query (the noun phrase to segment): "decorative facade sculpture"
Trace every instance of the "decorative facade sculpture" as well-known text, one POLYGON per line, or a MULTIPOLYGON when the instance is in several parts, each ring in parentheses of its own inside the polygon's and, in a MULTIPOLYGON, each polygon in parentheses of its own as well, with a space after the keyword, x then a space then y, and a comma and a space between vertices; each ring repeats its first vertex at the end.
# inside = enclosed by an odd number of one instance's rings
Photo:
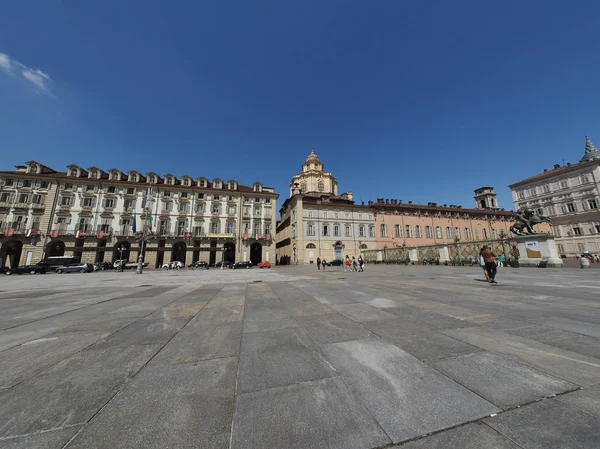
POLYGON ((515 221, 510 228, 511 232, 517 235, 525 235, 536 234, 533 229, 534 226, 544 222, 552 225, 552 220, 549 218, 542 215, 539 215, 534 212, 530 210, 524 210, 522 211, 518 211, 515 217, 515 221))

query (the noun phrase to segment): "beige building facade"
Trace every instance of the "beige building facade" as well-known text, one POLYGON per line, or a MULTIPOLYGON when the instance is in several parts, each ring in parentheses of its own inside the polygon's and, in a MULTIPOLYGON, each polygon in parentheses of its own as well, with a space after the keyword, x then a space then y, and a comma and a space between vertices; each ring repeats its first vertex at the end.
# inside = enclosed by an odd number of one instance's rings
POLYGON ((539 214, 550 217, 553 221, 553 226, 558 252, 563 257, 574 257, 588 252, 595 255, 600 253, 600 153, 592 141, 586 136, 584 155, 578 163, 561 165, 557 164, 552 168, 524 180, 515 183, 510 186, 515 208, 535 210, 539 214))
POLYGON ((267 260, 275 264, 274 230, 277 196, 273 189, 257 182, 250 186, 240 185, 237 181, 152 173, 143 174, 134 170, 124 172, 117 169, 103 170, 97 167, 84 168, 74 165, 67 166, 67 172, 58 172, 33 160, 13 171, 0 172, 0 261, 6 266, 36 263, 45 257, 71 255, 82 262, 97 263, 121 258, 136 261, 140 251, 139 237, 143 233, 149 237, 144 260, 156 268, 174 260, 189 264, 196 261, 216 262, 250 260, 255 263, 267 260))

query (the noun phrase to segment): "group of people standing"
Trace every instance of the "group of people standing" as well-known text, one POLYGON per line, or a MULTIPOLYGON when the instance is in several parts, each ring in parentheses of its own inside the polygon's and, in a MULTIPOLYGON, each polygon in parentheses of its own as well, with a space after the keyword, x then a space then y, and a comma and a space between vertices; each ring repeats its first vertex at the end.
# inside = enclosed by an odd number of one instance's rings
MULTIPOLYGON (((347 255, 344 261, 345 271, 350 271, 363 272, 365 263, 364 259, 360 255, 357 260, 353 255, 351 259, 347 255)), ((317 266, 319 271, 326 268, 327 264, 326 260, 318 257, 316 261, 317 266)))

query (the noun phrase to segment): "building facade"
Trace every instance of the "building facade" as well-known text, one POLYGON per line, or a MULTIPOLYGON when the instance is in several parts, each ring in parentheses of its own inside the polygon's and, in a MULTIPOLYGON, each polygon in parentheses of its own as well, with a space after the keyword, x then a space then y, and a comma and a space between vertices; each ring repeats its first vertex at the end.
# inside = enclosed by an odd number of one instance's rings
POLYGON ((347 255, 358 257, 362 250, 375 249, 375 236, 372 210, 365 205, 355 205, 351 191, 338 196, 338 183, 332 174, 324 171, 324 166, 313 150, 303 164, 301 173, 294 175, 290 184, 290 196, 283 204, 280 210, 280 219, 277 225, 277 256, 280 263, 304 264, 315 263, 318 258, 327 260, 342 259, 347 255))
POLYGON ((265 260, 275 262, 273 235, 278 194, 258 181, 251 186, 240 185, 234 180, 181 177, 172 174, 142 173, 134 170, 123 172, 117 169, 103 170, 97 167, 84 168, 74 165, 67 166, 67 172, 58 172, 33 160, 13 171, 0 172, 0 260, 3 265, 30 264, 49 256, 72 255, 81 261, 89 263, 111 261, 121 258, 136 262, 140 249, 138 238, 142 232, 149 237, 144 260, 156 268, 176 259, 187 264, 200 260, 214 263, 223 259, 227 261, 251 260, 255 263, 265 260))
POLYGON ((530 209, 552 218, 557 247, 560 255, 564 257, 570 257, 583 254, 587 251, 593 254, 600 254, 600 153, 590 139, 586 136, 585 152, 579 163, 562 165, 556 164, 553 168, 511 185, 513 201, 516 209, 530 209))

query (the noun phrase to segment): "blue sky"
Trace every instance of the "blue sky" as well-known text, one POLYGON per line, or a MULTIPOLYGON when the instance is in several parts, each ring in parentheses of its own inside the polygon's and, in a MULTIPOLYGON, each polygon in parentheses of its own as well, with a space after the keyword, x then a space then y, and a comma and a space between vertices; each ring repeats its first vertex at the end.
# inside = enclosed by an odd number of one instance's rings
POLYGON ((0 18, 0 142, 2 170, 33 158, 61 171, 68 164, 149 171, 235 179, 248 185, 257 179, 276 188, 285 200, 290 179, 313 148, 340 182, 340 191, 353 191, 358 202, 382 197, 472 206, 474 189, 483 185, 496 186, 501 207, 513 208, 507 185, 564 161, 576 162, 583 155, 585 134, 600 144, 600 3, 596 1, 376 1, 200 1, 106 0, 102 2, 19 1, 4 4, 0 18))

